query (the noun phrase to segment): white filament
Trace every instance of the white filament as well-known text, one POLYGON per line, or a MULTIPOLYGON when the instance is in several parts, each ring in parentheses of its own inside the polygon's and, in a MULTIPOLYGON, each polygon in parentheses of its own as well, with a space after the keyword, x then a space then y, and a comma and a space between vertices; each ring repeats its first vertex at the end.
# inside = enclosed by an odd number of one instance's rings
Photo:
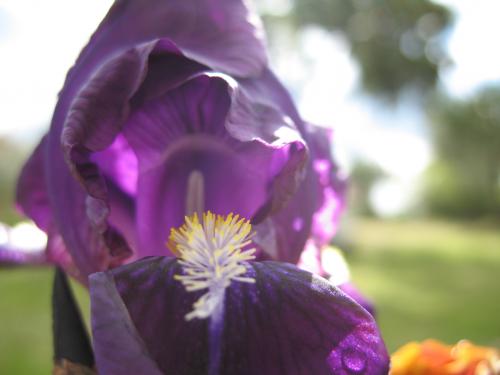
POLYGON ((251 242, 251 224, 245 219, 231 213, 226 217, 205 212, 201 224, 197 213, 185 218, 185 224, 178 229, 172 229, 169 239, 169 246, 179 259, 184 271, 184 275, 175 275, 175 279, 181 281, 188 292, 207 289, 207 292, 194 303, 192 311, 186 315, 186 321, 195 318, 209 318, 224 299, 225 289, 230 286, 232 281, 237 281, 251 283, 255 282, 254 278, 242 276, 247 272, 245 262, 254 259, 255 248, 245 249, 251 242))

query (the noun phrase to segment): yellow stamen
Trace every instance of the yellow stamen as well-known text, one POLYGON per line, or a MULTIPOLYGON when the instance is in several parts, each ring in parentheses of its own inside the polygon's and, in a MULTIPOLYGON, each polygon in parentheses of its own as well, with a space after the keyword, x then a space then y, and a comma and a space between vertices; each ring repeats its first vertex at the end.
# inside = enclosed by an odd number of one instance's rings
POLYGON ((186 315, 186 320, 210 317, 218 305, 223 301, 225 290, 233 281, 252 283, 256 281, 252 278, 243 276, 247 271, 245 265, 246 261, 254 259, 255 248, 245 249, 251 242, 251 225, 248 220, 232 213, 225 217, 221 215, 215 215, 209 211, 203 214, 201 224, 197 213, 185 217, 185 223, 179 228, 172 228, 167 245, 174 254, 180 259, 179 263, 183 266, 184 274, 173 277, 182 282, 187 291, 194 291, 208 289, 206 293, 194 303, 192 312, 186 315))

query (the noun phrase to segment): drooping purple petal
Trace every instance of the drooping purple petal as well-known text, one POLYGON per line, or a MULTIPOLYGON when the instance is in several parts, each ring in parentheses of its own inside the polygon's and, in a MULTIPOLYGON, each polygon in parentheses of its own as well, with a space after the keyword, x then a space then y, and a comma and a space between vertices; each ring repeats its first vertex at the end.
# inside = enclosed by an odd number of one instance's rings
MULTIPOLYGON (((138 346, 146 348, 137 360, 152 359, 162 372, 180 375, 191 374, 287 375, 302 374, 365 374, 382 375, 388 372, 388 356, 373 318, 362 308, 325 280, 290 265, 274 262, 248 263, 246 275, 257 280, 254 284, 233 282, 225 293, 222 318, 214 330, 211 318, 186 321, 185 316, 191 309, 193 302, 200 296, 200 292, 186 292, 182 284, 172 276, 182 272, 182 268, 174 258, 151 257, 107 272, 91 276, 91 289, 94 339, 98 369, 104 369, 119 358, 108 359, 105 346, 125 344, 133 349, 138 346), (123 327, 134 335, 115 344, 115 337, 123 337, 123 327), (110 299, 118 307, 113 319, 109 319, 110 299)), ((127 348, 123 348, 122 362, 127 363, 127 348)), ((101 372, 106 375, 117 372, 101 372)))
POLYGON ((132 322, 124 304, 116 289, 111 275, 100 273, 92 276, 90 283, 92 306, 92 320, 94 351, 99 373, 105 375, 115 375, 140 374, 161 375, 162 373, 148 354, 143 342, 132 322))

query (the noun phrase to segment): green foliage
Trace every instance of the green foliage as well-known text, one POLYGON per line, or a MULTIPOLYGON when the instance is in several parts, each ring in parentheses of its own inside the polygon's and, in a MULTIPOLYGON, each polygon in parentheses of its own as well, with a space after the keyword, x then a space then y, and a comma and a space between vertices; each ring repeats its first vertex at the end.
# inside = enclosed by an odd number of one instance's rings
POLYGON ((449 64, 449 59, 444 51, 440 35, 451 23, 451 15, 447 8, 427 0, 358 0, 354 1, 336 0, 295 0, 292 16, 298 28, 307 25, 319 25, 327 29, 342 33, 350 44, 354 56, 361 66, 362 80, 365 90, 374 94, 394 98, 404 89, 410 87, 426 90, 433 87, 437 80, 439 66, 449 64))
MULTIPOLYGON (((0 328, 0 374, 43 375, 51 373, 53 349, 52 351, 50 300, 53 272, 50 268, 23 268, 21 269, 3 269, 0 273, 0 328)), ((83 314, 87 322, 89 322, 89 299, 87 291, 80 285, 72 283, 73 289, 82 309, 83 314)))
POLYGON ((500 88, 489 88, 480 93, 473 99, 466 101, 451 100, 446 98, 436 98, 430 106, 429 114, 432 121, 431 131, 433 136, 436 155, 438 160, 428 172, 426 198, 431 212, 441 214, 464 216, 495 215, 500 214, 500 109, 498 105, 500 101, 500 88))

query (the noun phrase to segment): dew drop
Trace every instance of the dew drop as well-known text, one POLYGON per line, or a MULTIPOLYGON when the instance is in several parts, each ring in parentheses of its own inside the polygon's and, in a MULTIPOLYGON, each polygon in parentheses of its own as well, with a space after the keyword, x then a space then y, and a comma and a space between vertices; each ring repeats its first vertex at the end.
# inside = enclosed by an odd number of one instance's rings
POLYGON ((366 355, 361 351, 357 349, 352 348, 348 348, 342 352, 342 364, 344 368, 351 373, 356 374, 362 373, 365 369, 366 365, 366 355))

